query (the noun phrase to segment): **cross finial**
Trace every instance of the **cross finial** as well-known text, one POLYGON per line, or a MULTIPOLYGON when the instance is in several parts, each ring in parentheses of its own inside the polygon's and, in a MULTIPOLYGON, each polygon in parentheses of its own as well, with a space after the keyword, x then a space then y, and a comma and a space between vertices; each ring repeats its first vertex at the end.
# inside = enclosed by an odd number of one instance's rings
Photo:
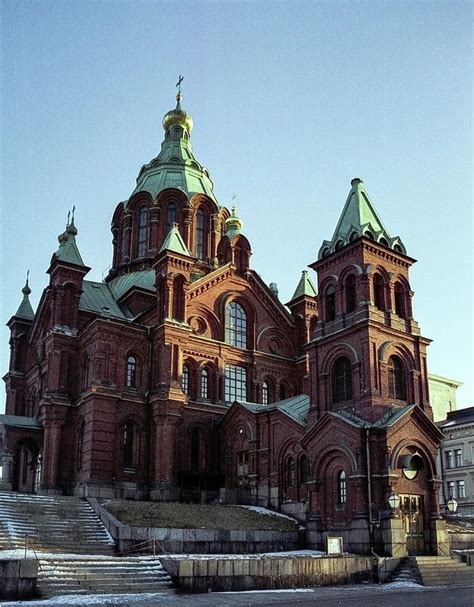
POLYGON ((73 225, 74 225, 74 221, 75 209, 75 204, 72 208, 71 223, 73 225))
POLYGON ((181 83, 183 80, 184 79, 182 75, 179 75, 178 82, 177 80, 176 86, 178 89, 178 93, 180 96, 181 92, 181 83))

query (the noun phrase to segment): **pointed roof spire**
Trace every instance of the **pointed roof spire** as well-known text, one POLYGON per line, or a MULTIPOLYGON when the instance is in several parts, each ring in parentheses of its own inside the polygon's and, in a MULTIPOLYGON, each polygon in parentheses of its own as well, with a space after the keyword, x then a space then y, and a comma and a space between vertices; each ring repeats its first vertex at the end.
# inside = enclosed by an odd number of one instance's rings
POLYGON ((159 254, 167 250, 176 253, 190 257, 191 256, 184 242, 178 229, 178 224, 173 223, 169 232, 161 248, 159 254))
POLYGON ((391 237, 367 194, 363 181, 359 178, 353 178, 351 182, 351 189, 331 240, 323 242, 319 252, 318 258, 322 258, 358 238, 364 236, 376 241, 383 245, 394 249, 402 253, 406 253, 405 248, 399 237, 391 237))
POLYGON ((307 270, 303 270, 302 275, 297 286, 295 291, 290 301, 290 302, 304 296, 311 297, 316 297, 317 293, 315 288, 310 278, 307 270))
POLYGON ((34 319, 34 312, 32 308, 31 304, 29 300, 29 295, 31 294, 31 290, 29 286, 29 271, 28 269, 25 285, 22 290, 23 295, 23 299, 17 311, 14 316, 30 320, 34 319))
POLYGON ((54 256, 56 259, 79 266, 85 266, 77 246, 75 236, 77 235, 78 231, 74 223, 75 205, 71 212, 68 212, 67 222, 65 231, 58 236, 59 247, 54 256))

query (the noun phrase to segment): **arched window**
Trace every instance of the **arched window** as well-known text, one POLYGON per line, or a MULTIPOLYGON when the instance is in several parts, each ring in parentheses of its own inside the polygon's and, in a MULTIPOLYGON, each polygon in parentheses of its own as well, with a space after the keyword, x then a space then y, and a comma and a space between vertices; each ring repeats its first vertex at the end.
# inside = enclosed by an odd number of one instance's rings
POLYGON ((293 457, 289 457, 286 464, 286 486, 289 487, 294 486, 296 483, 296 476, 295 461, 293 457))
POLYGON ((196 216, 196 255, 198 259, 202 260, 206 259, 206 233, 205 226, 206 220, 204 212, 202 209, 198 209, 196 216))
POLYGON ((262 404, 264 405, 268 405, 269 403, 269 386, 268 382, 263 382, 262 387, 262 404))
POLYGON ((366 231, 364 234, 364 236, 372 240, 374 240, 374 236, 371 231, 366 231))
POLYGON ((82 391, 88 388, 91 382, 91 363, 90 358, 86 355, 83 360, 82 364, 81 385, 82 391))
POLYGON ((126 375, 126 387, 136 389, 136 381, 137 361, 134 356, 130 356, 127 358, 126 375))
POLYGON ((379 273, 375 273, 373 279, 374 303, 375 307, 384 312, 386 308, 385 303, 384 282, 382 277, 379 273))
POLYGON ((183 322, 185 314, 185 292, 184 288, 185 280, 184 276, 179 275, 174 278, 173 283, 173 308, 172 313, 174 319, 183 322))
POLYGON ((189 395, 190 393, 190 371, 189 366, 185 364, 186 365, 183 365, 181 381, 181 388, 184 394, 189 395))
POLYGON ((137 245, 137 257, 143 257, 147 254, 148 250, 148 236, 149 232, 148 209, 145 205, 139 208, 138 217, 137 245))
POLYGON ((391 356, 388 361, 388 374, 389 396, 396 399, 402 400, 406 400, 406 391, 405 372, 403 363, 398 356, 391 356))
POLYGON ((333 370, 333 402, 336 403, 347 401, 352 399, 352 374, 351 363, 347 357, 340 357, 335 362, 333 370))
POLYGON ((309 480, 309 461, 306 455, 303 454, 300 459, 299 465, 300 471, 300 484, 304 484, 308 482, 309 480))
POLYGON ((346 312, 349 313, 355 311, 356 307, 356 282, 354 274, 350 274, 347 278, 345 282, 345 292, 346 308, 346 312))
POLYGON ((347 493, 346 476, 345 471, 340 471, 337 478, 337 488, 338 504, 346 504, 347 500, 347 493))
POLYGON ((242 306, 238 302, 232 301, 227 305, 225 313, 225 341, 229 344, 241 348, 247 348, 247 321, 246 314, 242 306))
POLYGON ((394 287, 395 305, 395 310, 397 315, 401 318, 406 318, 407 314, 406 313, 406 305, 405 290, 400 282, 397 282, 394 287))
POLYGON ((286 387, 283 383, 279 387, 279 400, 283 400, 287 398, 287 394, 286 387))
POLYGON ((135 430, 133 422, 129 421, 123 426, 122 433, 123 459, 123 468, 134 468, 134 448, 135 430))
POLYGON ((207 369, 202 369, 201 371, 200 392, 200 397, 203 399, 208 399, 209 397, 209 373, 207 369))
POLYGON ((336 315, 336 299, 335 290, 334 286, 330 286, 326 289, 325 296, 325 315, 326 321, 331 321, 335 319, 336 315))
POLYGON ((177 209, 175 203, 170 202, 167 207, 166 224, 166 232, 167 234, 170 230, 173 224, 177 222, 177 209))

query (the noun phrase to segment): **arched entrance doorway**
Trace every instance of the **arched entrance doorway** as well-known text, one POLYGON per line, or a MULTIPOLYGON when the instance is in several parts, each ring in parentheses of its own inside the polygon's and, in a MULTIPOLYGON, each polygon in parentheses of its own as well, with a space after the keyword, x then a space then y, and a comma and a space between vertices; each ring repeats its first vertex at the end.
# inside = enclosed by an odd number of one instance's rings
POLYGON ((28 493, 37 493, 39 487, 41 475, 41 455, 38 447, 31 439, 26 439, 19 443, 15 452, 14 467, 13 490, 28 493))

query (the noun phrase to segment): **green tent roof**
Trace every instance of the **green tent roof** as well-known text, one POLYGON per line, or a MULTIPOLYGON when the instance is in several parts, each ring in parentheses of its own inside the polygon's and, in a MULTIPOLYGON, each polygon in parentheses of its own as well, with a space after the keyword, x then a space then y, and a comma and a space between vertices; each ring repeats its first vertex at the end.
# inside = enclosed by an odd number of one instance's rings
POLYGON ((160 250, 160 253, 166 250, 190 257, 191 256, 183 240, 176 224, 174 224, 171 228, 160 250))
POLYGON ((299 298, 304 296, 311 297, 317 297, 316 289, 312 282, 310 278, 307 270, 303 270, 302 275, 294 293, 290 301, 291 302, 299 298))
POLYGON ((351 182, 351 189, 331 240, 324 241, 319 252, 318 259, 324 257, 359 237, 365 236, 402 253, 407 253, 400 237, 391 237, 375 208, 370 200, 362 180, 355 177, 351 182))

